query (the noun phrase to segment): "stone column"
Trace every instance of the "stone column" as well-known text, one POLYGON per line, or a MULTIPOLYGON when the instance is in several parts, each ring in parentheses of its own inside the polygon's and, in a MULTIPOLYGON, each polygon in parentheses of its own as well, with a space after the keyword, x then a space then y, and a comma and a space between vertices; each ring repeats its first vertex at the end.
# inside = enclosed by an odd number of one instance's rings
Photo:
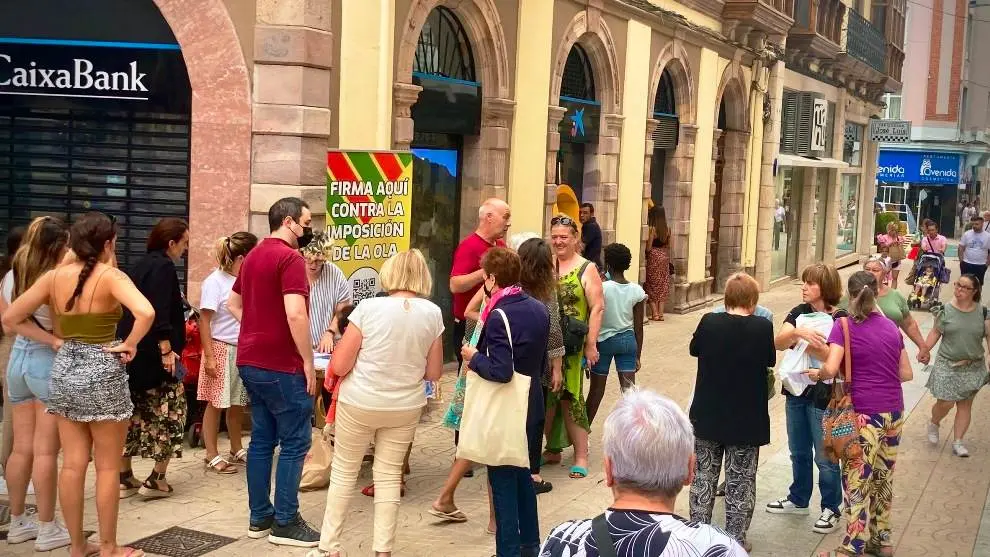
POLYGON ((482 171, 482 181, 484 188, 479 204, 486 198, 495 197, 505 200, 507 196, 507 183, 509 156, 511 141, 511 127, 515 109, 515 102, 510 99, 494 98, 486 98, 482 108, 481 140, 484 153, 484 161, 482 171))
POLYGON ((543 223, 544 234, 548 236, 550 229, 550 221, 553 216, 553 206, 556 202, 558 184, 556 183, 557 157, 560 146, 560 140, 559 125, 566 113, 566 108, 552 105, 549 108, 548 119, 546 173, 545 193, 544 197, 545 209, 543 223))
POLYGON ((322 222, 326 203, 325 180, 326 153, 330 134, 330 87, 332 63, 331 0, 258 0, 254 45, 252 168, 252 184, 250 229, 256 233, 268 234, 267 211, 273 202, 285 196, 296 196, 308 201, 314 214, 322 222))
POLYGON ((755 277, 764 291, 769 288, 771 277, 773 214, 775 209, 775 184, 774 165, 779 153, 781 117, 781 106, 783 91, 783 79, 784 61, 778 61, 771 68, 768 84, 767 94, 769 94, 771 118, 764 126, 759 194, 759 208, 758 212, 755 268, 755 277))
POLYGON ((411 116, 411 108, 417 101, 422 88, 417 85, 401 83, 394 83, 393 88, 393 117, 394 121, 393 128, 393 148, 397 150, 408 150, 412 142, 414 133, 414 122, 411 116))
MULTIPOLYGON (((717 210, 721 220, 721 207, 716 205, 716 191, 719 186, 717 172, 717 162, 720 157, 724 157, 724 153, 719 152, 720 139, 725 132, 720 129, 714 129, 713 134, 711 160, 710 186, 708 204, 707 235, 705 266, 705 277, 708 284, 712 285, 709 289, 706 284, 705 296, 712 294, 715 290, 718 278, 711 275, 711 266, 713 259, 718 257, 719 253, 712 253, 712 242, 714 238, 720 238, 719 231, 715 229, 715 215, 717 210)), ((725 195, 725 181, 726 169, 723 165, 721 180, 722 195, 725 195)), ((721 243, 717 248, 722 251, 721 243)))
POLYGON ((695 142, 698 128, 694 125, 681 123, 679 131, 679 139, 677 147, 669 157, 665 169, 664 205, 667 209, 667 220, 671 235, 670 255, 674 266, 674 275, 671 279, 673 286, 668 304, 674 312, 681 313, 694 309, 698 302, 694 300, 689 301, 689 284, 686 280, 689 242, 693 167, 695 152, 695 142))
POLYGON ((859 232, 857 240, 858 252, 864 256, 868 256, 873 252, 874 246, 875 219, 874 212, 876 193, 876 179, 879 144, 868 139, 869 130, 868 126, 864 131, 863 149, 861 162, 862 166, 862 173, 860 177, 859 208, 859 232))
POLYGON ((798 276, 806 266, 814 262, 814 252, 811 247, 813 237, 815 233, 814 220, 815 193, 818 173, 827 172, 827 169, 803 168, 800 181, 791 187, 800 189, 800 203, 797 221, 798 233, 796 271, 798 276))
POLYGON ((713 288, 713 292, 721 292, 729 275, 742 270, 742 235, 744 220, 744 210, 746 181, 748 133, 734 130, 727 130, 725 140, 725 160, 722 179, 721 207, 712 209, 720 211, 720 225, 717 231, 719 242, 719 253, 711 255, 719 257, 718 272, 713 288))
POLYGON ((621 144, 621 132, 624 116, 615 114, 605 114, 601 116, 596 160, 597 164, 598 176, 597 184, 589 188, 586 180, 584 192, 585 201, 593 203, 596 208, 596 217, 602 229, 603 246, 615 241, 615 228, 617 209, 619 162, 621 144))

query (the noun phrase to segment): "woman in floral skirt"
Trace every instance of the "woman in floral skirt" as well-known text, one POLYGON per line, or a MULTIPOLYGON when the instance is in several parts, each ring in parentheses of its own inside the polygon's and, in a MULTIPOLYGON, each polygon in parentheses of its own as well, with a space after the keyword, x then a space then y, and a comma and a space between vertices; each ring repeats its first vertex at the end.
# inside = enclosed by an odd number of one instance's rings
MULTIPOLYGON (((185 327, 184 308, 176 266, 186 251, 189 243, 188 225, 184 220, 169 217, 159 221, 152 230, 147 241, 148 252, 127 274, 155 309, 155 318, 151 329, 138 344, 136 357, 126 366, 134 411, 128 431, 121 462, 120 483, 120 498, 127 498, 137 493, 148 499, 169 498, 174 491, 165 478, 170 458, 181 456, 187 408, 179 358, 185 343, 185 327), (155 460, 154 470, 143 483, 133 476, 131 459, 136 456, 155 460)), ((117 338, 127 338, 135 319, 126 311, 117 328, 117 338)))

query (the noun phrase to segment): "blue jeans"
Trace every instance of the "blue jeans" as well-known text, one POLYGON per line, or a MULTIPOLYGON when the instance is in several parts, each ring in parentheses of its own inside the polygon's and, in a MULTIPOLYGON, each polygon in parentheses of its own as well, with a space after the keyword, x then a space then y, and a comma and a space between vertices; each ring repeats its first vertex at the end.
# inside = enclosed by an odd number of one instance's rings
POLYGON ((815 407, 811 399, 786 395, 786 422, 793 478, 788 497, 790 501, 800 508, 809 506, 813 485, 813 462, 817 465, 819 472, 819 485, 822 509, 830 509, 838 515, 842 497, 841 476, 839 465, 829 461, 824 452, 822 422, 824 410, 815 407))
POLYGON ((591 373, 607 377, 614 357, 617 371, 621 373, 634 373, 636 369, 636 364, 638 348, 638 344, 633 330, 626 330, 597 343, 599 354, 599 360, 591 369, 591 373))
POLYGON ((10 357, 7 369, 7 378, 5 384, 11 404, 37 400, 47 404, 49 396, 49 382, 55 357, 55 353, 49 345, 37 342, 25 337, 17 336, 10 353, 10 357))
POLYGON ((314 400, 307 392, 305 376, 271 371, 249 366, 239 366, 240 376, 251 399, 252 430, 247 459, 247 478, 251 523, 258 523, 273 515, 278 524, 283 525, 292 520, 298 512, 298 492, 304 459, 311 445, 311 422, 314 400), (273 458, 276 445, 281 447, 275 477, 275 489, 274 508, 270 498, 273 458))
POLYGON ((533 483, 528 469, 510 466, 488 466, 489 481, 492 491, 492 501, 494 509, 496 526, 496 557, 538 557, 540 542, 537 501, 533 483))

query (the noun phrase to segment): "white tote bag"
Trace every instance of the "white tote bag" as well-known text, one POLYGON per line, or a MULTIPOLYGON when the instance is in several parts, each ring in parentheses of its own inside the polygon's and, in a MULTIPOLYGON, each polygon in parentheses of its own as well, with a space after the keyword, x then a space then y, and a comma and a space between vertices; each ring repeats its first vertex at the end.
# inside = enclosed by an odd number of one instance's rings
MULTIPOLYGON (((515 372, 508 383, 499 383, 486 380, 473 371, 469 369, 466 378, 466 387, 464 407, 459 432, 459 442, 455 456, 477 463, 494 466, 514 466, 528 469, 530 465, 526 425, 531 377, 515 372)), ((505 325, 511 349, 512 345, 511 330, 505 314, 501 309, 496 309, 505 325)))

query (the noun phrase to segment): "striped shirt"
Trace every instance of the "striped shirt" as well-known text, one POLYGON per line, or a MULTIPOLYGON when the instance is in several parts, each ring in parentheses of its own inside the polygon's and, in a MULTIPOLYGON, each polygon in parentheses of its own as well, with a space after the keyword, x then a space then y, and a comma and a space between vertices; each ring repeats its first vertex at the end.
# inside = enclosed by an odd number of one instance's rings
POLYGON ((341 269, 331 262, 326 262, 319 277, 311 286, 309 302, 310 326, 311 339, 314 344, 318 344, 323 335, 329 327, 337 305, 344 302, 349 303, 353 300, 351 285, 346 279, 341 269))

